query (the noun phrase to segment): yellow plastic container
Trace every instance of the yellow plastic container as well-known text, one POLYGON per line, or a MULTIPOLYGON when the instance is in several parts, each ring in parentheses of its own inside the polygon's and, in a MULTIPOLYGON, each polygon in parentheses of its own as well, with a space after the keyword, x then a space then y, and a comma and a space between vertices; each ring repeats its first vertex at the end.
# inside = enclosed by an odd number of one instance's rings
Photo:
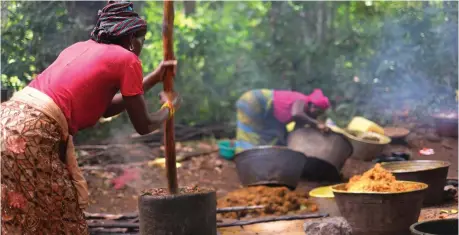
POLYGON ((320 212, 327 213, 331 216, 340 216, 340 212, 334 197, 332 186, 324 186, 326 187, 322 187, 316 188, 310 191, 309 194, 311 201, 317 205, 319 209, 320 212))
POLYGON ((323 187, 319 187, 314 189, 310 191, 309 195, 312 197, 323 198, 334 198, 333 189, 332 191, 332 186, 325 186, 323 187))
POLYGON ((363 132, 373 132, 379 134, 384 135, 384 130, 382 127, 371 121, 362 117, 356 116, 358 117, 354 117, 348 125, 347 128, 349 130, 363 132))
POLYGON ((286 128, 288 132, 290 132, 294 130, 295 126, 295 122, 290 122, 290 123, 286 125, 286 128))

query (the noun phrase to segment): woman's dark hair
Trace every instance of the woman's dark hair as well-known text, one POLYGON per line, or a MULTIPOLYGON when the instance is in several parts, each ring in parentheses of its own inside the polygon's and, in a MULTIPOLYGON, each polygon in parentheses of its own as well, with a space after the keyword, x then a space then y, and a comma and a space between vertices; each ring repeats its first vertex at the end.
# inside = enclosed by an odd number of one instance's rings
POLYGON ((91 33, 91 39, 100 43, 115 44, 120 44, 123 37, 133 34, 137 36, 141 36, 145 35, 147 28, 147 24, 133 9, 133 3, 129 2, 121 2, 109 1, 107 6, 98 12, 98 19, 95 27, 91 33))

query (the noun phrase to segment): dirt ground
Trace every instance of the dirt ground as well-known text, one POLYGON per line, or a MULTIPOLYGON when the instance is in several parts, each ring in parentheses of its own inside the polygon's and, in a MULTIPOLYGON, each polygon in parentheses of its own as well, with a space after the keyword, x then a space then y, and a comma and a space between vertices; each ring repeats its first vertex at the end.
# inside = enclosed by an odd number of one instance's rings
MULTIPOLYGON (((140 195, 142 190, 150 188, 160 188, 167 187, 166 174, 165 169, 161 166, 148 166, 148 163, 143 165, 130 168, 131 169, 137 171, 140 177, 134 181, 126 183, 125 187, 118 190, 114 189, 111 182, 117 175, 113 172, 109 173, 102 170, 95 170, 85 171, 85 176, 88 182, 91 200, 88 212, 95 212, 115 213, 132 212, 137 210, 137 196, 140 195)), ((198 185, 202 187, 210 187, 215 188, 218 196, 222 196, 233 190, 237 189, 241 187, 238 179, 234 163, 220 158, 216 152, 211 154, 195 157, 187 161, 181 163, 182 165, 177 169, 179 186, 187 186, 198 185)))
MULTIPOLYGON (((89 185, 91 202, 87 211, 93 213, 125 213, 137 211, 137 199, 143 189, 166 187, 166 174, 163 166, 144 163, 131 166, 127 163, 123 166, 128 169, 128 174, 134 175, 132 180, 125 180, 127 184, 116 190, 113 186, 113 180, 122 174, 122 170, 118 168, 112 168, 84 170, 85 175, 89 185)), ((178 181, 180 186, 188 186, 197 185, 216 189, 217 197, 221 197, 234 190, 241 188, 234 163, 220 158, 217 152, 194 157, 182 162, 178 170, 178 181)), ((411 159, 447 160, 451 163, 447 178, 458 179, 458 139, 433 137, 421 131, 412 133, 406 138, 406 142, 401 144, 391 144, 383 152, 403 151, 411 153, 411 159), (432 148, 435 153, 429 156, 424 156, 418 153, 421 148, 432 148)), ((458 207, 457 202, 451 202, 444 205, 431 208, 424 208, 421 213, 420 220, 427 220, 442 217, 450 217, 457 218, 457 213, 444 214, 458 207)), ((373 163, 365 162, 349 159, 342 170, 343 178, 348 178, 356 174, 360 174, 372 167, 373 163)), ((303 192, 307 192, 311 189, 318 186, 327 185, 327 182, 309 182, 305 181, 300 183, 296 190, 303 192)), ((296 223, 288 222, 288 227, 299 227, 296 223)), ((258 234, 249 232, 251 226, 246 226, 248 234, 258 234)), ((230 228, 224 231, 232 231, 230 228)), ((215 150, 216 146, 211 146, 215 150)))

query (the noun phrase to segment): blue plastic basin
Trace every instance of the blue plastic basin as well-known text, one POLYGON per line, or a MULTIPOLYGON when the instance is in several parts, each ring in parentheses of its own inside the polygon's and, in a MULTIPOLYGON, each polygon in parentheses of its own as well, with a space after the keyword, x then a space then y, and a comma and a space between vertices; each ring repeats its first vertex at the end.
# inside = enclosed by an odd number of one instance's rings
POLYGON ((228 160, 232 160, 234 158, 235 152, 235 148, 232 144, 230 140, 224 140, 218 142, 219 152, 220 156, 228 160))

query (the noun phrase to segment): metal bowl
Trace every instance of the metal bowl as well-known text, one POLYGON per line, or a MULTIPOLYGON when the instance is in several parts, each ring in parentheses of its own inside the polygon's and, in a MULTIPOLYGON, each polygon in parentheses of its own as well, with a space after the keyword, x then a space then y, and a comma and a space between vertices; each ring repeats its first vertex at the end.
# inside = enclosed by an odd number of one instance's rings
POLYGON ((448 137, 458 137, 458 118, 457 113, 451 113, 450 115, 446 114, 438 114, 433 116, 435 122, 436 128, 437 133, 441 136, 448 137))
POLYGON ((366 161, 370 161, 376 158, 382 151, 391 141, 391 138, 386 136, 371 132, 368 132, 364 135, 374 137, 379 139, 379 141, 373 141, 360 138, 348 133, 344 133, 348 139, 352 146, 354 151, 351 158, 366 161))
POLYGON ((429 185, 424 202, 424 204, 428 205, 441 203, 443 200, 443 196, 444 188, 447 178, 448 170, 450 163, 445 161, 423 160, 413 160, 411 161, 391 162, 387 162, 381 163, 381 166, 391 172, 396 178, 398 180, 412 181, 421 182, 429 185))
POLYGON ((427 184, 415 182, 404 182, 411 184, 418 184, 423 185, 421 189, 417 190, 393 193, 386 193, 364 192, 360 193, 349 192, 345 190, 345 184, 334 185, 332 188, 340 213, 348 221, 352 228, 353 235, 404 235, 409 234, 409 226, 416 222, 420 214, 425 193, 428 186, 427 184))
POLYGON ((345 162, 351 155, 353 150, 351 145, 341 133, 332 128, 330 132, 324 133, 314 128, 301 128, 288 135, 288 147, 296 151, 299 151, 307 156, 307 161, 303 171, 302 177, 312 181, 318 181, 339 182, 341 178, 340 176, 340 172, 345 162))
POLYGON ((295 189, 298 184, 305 164, 307 159, 305 155, 299 152, 290 149, 286 147, 268 146, 262 146, 243 151, 235 155, 234 162, 235 160, 238 175, 241 182, 244 186, 267 185, 275 185, 286 186, 291 189, 295 189))
POLYGON ((405 161, 407 160, 401 157, 387 156, 381 156, 373 160, 373 162, 377 163, 390 162, 405 161))
POLYGON ((452 218, 450 219, 445 219, 435 220, 425 221, 413 224, 410 228, 411 232, 412 235, 453 235, 457 234, 458 230, 458 219, 456 218, 452 218))
POLYGON ((400 139, 404 138, 410 134, 410 130, 406 129, 407 128, 397 127, 385 127, 384 130, 384 135, 385 135, 393 139, 400 139))

